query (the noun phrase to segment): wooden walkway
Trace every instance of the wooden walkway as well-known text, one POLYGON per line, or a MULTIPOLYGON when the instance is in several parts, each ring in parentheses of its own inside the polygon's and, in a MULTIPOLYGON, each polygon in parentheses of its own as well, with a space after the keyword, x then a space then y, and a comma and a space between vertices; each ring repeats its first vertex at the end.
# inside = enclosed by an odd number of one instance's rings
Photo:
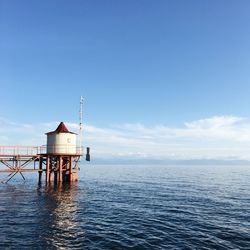
POLYGON ((0 146, 0 173, 10 173, 1 181, 6 183, 10 180, 18 173, 20 173, 20 174, 25 181, 25 176, 21 173, 26 172, 35 172, 44 171, 42 168, 42 170, 38 168, 38 166, 37 162, 39 162, 39 158, 40 158, 39 154, 45 150, 45 147, 23 146, 0 146), (32 167, 30 166, 33 165, 32 167))

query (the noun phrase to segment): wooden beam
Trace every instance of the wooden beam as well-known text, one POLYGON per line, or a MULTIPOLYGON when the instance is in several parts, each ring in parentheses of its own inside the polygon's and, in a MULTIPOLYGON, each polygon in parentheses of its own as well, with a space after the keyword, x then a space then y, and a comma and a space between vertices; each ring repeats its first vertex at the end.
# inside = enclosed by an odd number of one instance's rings
POLYGON ((10 173, 13 172, 11 173, 16 172, 41 172, 45 170, 35 169, 3 169, 5 170, 0 170, 0 173, 10 173))

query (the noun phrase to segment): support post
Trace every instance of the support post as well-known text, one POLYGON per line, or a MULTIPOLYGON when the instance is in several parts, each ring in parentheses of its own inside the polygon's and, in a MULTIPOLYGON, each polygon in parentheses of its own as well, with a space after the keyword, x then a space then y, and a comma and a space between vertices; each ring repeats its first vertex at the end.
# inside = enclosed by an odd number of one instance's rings
POLYGON ((49 182, 52 182, 52 167, 49 172, 49 182))
POLYGON ((58 170, 55 169, 54 172, 54 183, 56 184, 58 181, 58 170))
POLYGON ((62 160, 62 156, 59 156, 59 182, 62 182, 62 162, 63 164, 62 160))
POLYGON ((69 161, 69 171, 70 177, 69 178, 70 182, 73 181, 72 167, 72 156, 70 156, 69 161))
POLYGON ((39 185, 41 183, 42 179, 42 168, 43 158, 42 155, 39 159, 39 185))
POLYGON ((46 185, 49 181, 49 177, 50 167, 50 158, 51 157, 47 156, 46 161, 46 185))

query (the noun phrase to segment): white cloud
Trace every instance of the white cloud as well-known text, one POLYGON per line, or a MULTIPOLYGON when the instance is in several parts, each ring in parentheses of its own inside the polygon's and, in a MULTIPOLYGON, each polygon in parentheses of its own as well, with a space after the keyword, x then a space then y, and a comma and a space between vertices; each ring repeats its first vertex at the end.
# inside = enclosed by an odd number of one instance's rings
POLYGON ((215 117, 204 119, 202 119, 188 123, 185 123, 185 126, 190 129, 212 129, 221 128, 230 127, 243 120, 245 120, 244 119, 240 117, 230 116, 215 116, 215 117))
MULTIPOLYGON (((116 157, 168 159, 250 159, 250 121, 241 117, 233 116, 217 116, 213 117, 185 123, 181 128, 159 125, 147 127, 142 124, 126 124, 104 128, 101 128, 88 124, 84 126, 83 137, 85 146, 90 146, 92 153, 96 157, 116 157)), ((54 130, 58 126, 59 122, 54 122, 35 124, 20 124, 0 118, 0 144, 15 145, 43 145, 47 142, 44 133, 54 130)), ((78 123, 66 123, 67 127, 72 131, 78 133, 78 123)))

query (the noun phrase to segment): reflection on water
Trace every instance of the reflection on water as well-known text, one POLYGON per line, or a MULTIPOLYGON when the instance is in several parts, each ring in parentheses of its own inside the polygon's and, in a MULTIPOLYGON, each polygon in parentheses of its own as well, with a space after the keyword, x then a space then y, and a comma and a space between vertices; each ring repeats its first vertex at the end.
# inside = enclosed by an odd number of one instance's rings
POLYGON ((42 199, 43 204, 41 204, 44 209, 40 209, 41 213, 40 215, 43 219, 42 223, 46 231, 40 236, 40 240, 46 245, 51 247, 60 248, 75 247, 80 246, 83 235, 80 228, 77 212, 79 211, 78 203, 79 199, 78 194, 78 183, 77 182, 73 183, 63 183, 47 185, 44 187, 40 186, 37 190, 38 194, 42 199))
POLYGON ((0 248, 9 249, 58 249, 81 248, 84 235, 81 228, 81 219, 79 215, 81 214, 79 206, 79 192, 78 183, 66 183, 55 185, 40 185, 36 187, 35 183, 14 183, 0 186, 0 210, 1 214, 0 221, 0 248))

